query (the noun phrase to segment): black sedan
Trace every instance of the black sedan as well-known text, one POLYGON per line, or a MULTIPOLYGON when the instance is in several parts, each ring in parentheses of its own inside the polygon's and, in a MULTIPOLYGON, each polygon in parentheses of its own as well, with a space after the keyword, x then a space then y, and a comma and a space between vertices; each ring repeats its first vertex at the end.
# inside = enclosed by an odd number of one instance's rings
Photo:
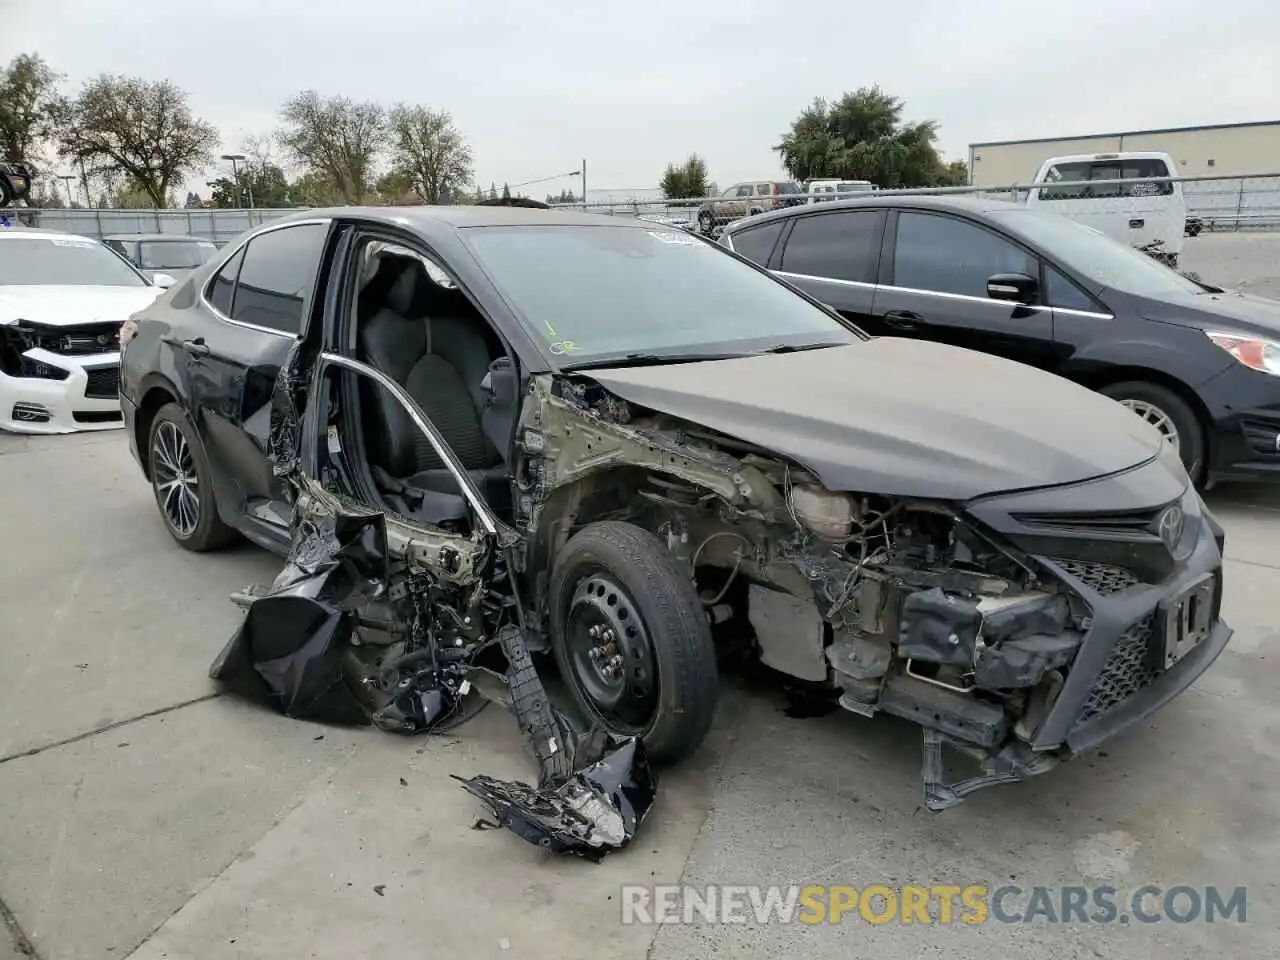
MULTIPOLYGON (((869 338, 822 304, 709 240, 650 223, 553 210, 447 207, 310 211, 249 233, 131 319, 123 333, 122 401, 130 441, 171 536, 190 550, 210 550, 240 533, 291 557, 274 590, 290 599, 262 617, 259 677, 285 683, 287 657, 332 647, 337 626, 353 613, 380 633, 330 662, 358 672, 349 687, 386 695, 372 706, 374 721, 424 730, 470 687, 472 667, 500 647, 511 701, 530 732, 550 729, 530 652, 552 653, 577 709, 590 725, 642 745, 656 761, 677 761, 700 746, 716 708, 719 644, 729 644, 857 714, 891 713, 924 726, 924 780, 930 806, 947 807, 973 788, 1041 772, 1146 717, 1191 684, 1223 650, 1232 632, 1220 617, 1223 536, 1173 449, 1156 430, 1110 400, 1059 377, 982 353, 901 338, 869 338), (984 773, 953 788, 939 780, 944 742, 982 760, 984 773), (328 570, 341 612, 311 617, 328 570)), ((563 734, 535 735, 540 758, 558 763, 563 734)))
POLYGON ((1191 475, 1207 487, 1220 479, 1280 478, 1280 303, 1221 289, 1186 277, 1123 244, 1058 215, 999 200, 900 195, 851 200, 762 215, 729 225, 720 241, 821 300, 869 333, 933 340, 999 355, 1063 376, 1119 401, 1159 428, 1178 449, 1191 475))

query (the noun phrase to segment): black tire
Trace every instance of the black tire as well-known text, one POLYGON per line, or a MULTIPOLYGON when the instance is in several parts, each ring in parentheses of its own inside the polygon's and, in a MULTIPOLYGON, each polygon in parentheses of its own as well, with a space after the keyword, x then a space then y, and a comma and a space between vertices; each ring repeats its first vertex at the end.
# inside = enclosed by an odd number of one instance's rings
POLYGON ((1167 387, 1145 381, 1127 381, 1102 387, 1098 392, 1120 402, 1128 401, 1144 404, 1156 409, 1168 417, 1178 434, 1180 456, 1194 482, 1200 483, 1204 473, 1206 444, 1204 430, 1197 416, 1188 403, 1167 387))
POLYGON ((699 229, 704 235, 709 235, 714 228, 714 219, 712 213, 708 210, 701 210, 697 215, 697 221, 699 229))
POLYGON ((168 403, 157 412, 150 426, 146 453, 149 473, 158 509, 169 533, 182 547, 193 552, 206 552, 220 549, 237 539, 239 534, 223 522, 217 511, 212 485, 212 473, 205 449, 185 410, 178 403, 168 403), (161 488, 169 473, 161 444, 168 444, 175 429, 181 437, 188 455, 179 465, 187 477, 194 475, 197 501, 196 518, 189 530, 166 507, 167 492, 161 488))
POLYGON ((705 738, 711 726, 718 697, 719 676, 708 618, 689 574, 654 535, 630 523, 609 521, 590 524, 571 538, 555 561, 549 588, 552 645, 557 664, 575 702, 591 723, 598 723, 618 736, 639 736, 654 762, 674 763, 693 753, 705 738), (585 606, 573 607, 575 594, 597 582, 603 577, 618 587, 616 608, 612 591, 589 601, 608 605, 625 622, 640 623, 641 657, 626 643, 622 697, 632 694, 633 684, 650 689, 646 699, 652 704, 647 719, 628 724, 601 709, 584 688, 579 641, 585 606))

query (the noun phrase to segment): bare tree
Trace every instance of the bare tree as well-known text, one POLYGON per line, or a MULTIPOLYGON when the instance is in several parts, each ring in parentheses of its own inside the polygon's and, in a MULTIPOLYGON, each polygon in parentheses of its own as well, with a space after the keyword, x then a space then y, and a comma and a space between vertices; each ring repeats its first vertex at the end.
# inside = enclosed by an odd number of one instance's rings
POLYGON ((286 103, 281 112, 284 127, 278 135, 279 142, 293 159, 330 184, 347 203, 359 203, 372 193, 374 174, 378 154, 387 142, 386 111, 376 102, 357 102, 341 96, 323 98, 312 89, 300 93, 286 103))
POLYGON ((158 81, 104 74, 87 84, 70 104, 61 133, 59 152, 113 185, 124 181, 144 193, 159 208, 167 205, 171 188, 183 184, 189 172, 203 168, 220 142, 218 132, 211 124, 192 115, 184 92, 167 80, 158 81))
POLYGON ((41 144, 51 136, 64 103, 57 90, 63 76, 53 71, 38 54, 20 54, 0 71, 0 161, 4 160, 35 165, 42 159, 41 144))
POLYGON ((397 104, 390 113, 390 130, 393 166, 405 176, 415 193, 426 203, 437 204, 471 181, 473 168, 472 152, 448 112, 420 105, 397 104))

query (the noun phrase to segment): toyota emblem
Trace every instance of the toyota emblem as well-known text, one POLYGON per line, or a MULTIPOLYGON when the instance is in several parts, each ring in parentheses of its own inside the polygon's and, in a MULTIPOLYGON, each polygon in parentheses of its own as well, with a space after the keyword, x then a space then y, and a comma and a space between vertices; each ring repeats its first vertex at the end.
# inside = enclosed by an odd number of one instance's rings
POLYGON ((1161 513, 1156 523, 1156 531, 1162 541, 1169 549, 1173 550, 1181 539, 1184 525, 1184 514, 1182 508, 1176 504, 1168 507, 1161 513))

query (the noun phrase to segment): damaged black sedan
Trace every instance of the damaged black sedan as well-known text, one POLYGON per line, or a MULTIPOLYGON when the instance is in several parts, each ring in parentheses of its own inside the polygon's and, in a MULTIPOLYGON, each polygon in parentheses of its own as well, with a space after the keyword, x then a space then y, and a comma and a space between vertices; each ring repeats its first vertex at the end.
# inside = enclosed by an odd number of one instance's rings
POLYGON ((559 720, 518 705, 526 679, 543 695, 527 656, 551 653, 586 727, 668 763, 694 752, 712 725, 718 688, 717 645, 743 642, 762 664, 861 715, 903 716, 923 727, 926 802, 941 810, 977 787, 1035 775, 1140 721, 1188 687, 1220 655, 1232 632, 1221 619, 1223 535, 1169 444, 1121 405, 1062 379, 999 358, 923 341, 868 337, 815 300, 726 249, 661 225, 559 211, 453 207, 311 211, 252 232, 136 316, 126 327, 121 397, 130 439, 170 534, 187 549, 210 550, 240 535, 296 557, 300 532, 374 515, 384 527, 382 588, 359 593, 358 619, 387 638, 362 661, 370 678, 394 666, 375 711, 418 728, 438 712, 440 699, 394 700, 405 658, 432 663, 437 679, 461 662, 452 698, 489 650, 520 715, 547 730, 559 720), (944 743, 978 760, 975 777, 947 784, 941 774, 944 743))

